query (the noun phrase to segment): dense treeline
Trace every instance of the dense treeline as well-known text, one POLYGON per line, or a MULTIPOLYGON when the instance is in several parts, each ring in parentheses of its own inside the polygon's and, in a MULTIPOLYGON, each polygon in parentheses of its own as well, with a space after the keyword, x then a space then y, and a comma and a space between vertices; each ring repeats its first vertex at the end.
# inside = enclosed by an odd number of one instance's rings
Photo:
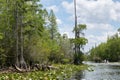
POLYGON ((26 64, 32 64, 33 62, 42 63, 49 61, 56 62, 60 62, 60 60, 64 59, 64 55, 66 58, 70 58, 72 57, 68 54, 70 53, 71 55, 71 51, 67 52, 71 47, 70 42, 68 38, 63 38, 58 31, 57 26, 56 18, 53 11, 51 10, 49 14, 45 9, 44 10, 38 0, 0 0, 0 66, 2 67, 7 66, 11 66, 14 64, 22 68, 24 68, 28 65, 26 64))
MULTIPOLYGON (((49 13, 46 9, 42 9, 42 5, 41 5, 39 0, 0 0, 0 68, 7 66, 11 66, 15 65, 21 68, 27 68, 28 65, 32 65, 34 63, 45 63, 49 62, 56 63, 72 63, 75 55, 73 54, 74 52, 74 44, 73 39, 69 39, 66 34, 65 33, 62 37, 58 31, 58 25, 57 27, 56 17, 52 9, 49 13)), ((85 39, 81 38, 83 39, 77 41, 81 47, 86 44, 85 39)), ((83 30, 84 29, 79 29, 79 32, 83 30)))
POLYGON ((90 59, 97 62, 97 61, 101 61, 99 62, 106 60, 113 62, 118 61, 120 61, 120 36, 119 38, 118 34, 116 34, 110 37, 108 37, 107 42, 103 43, 102 43, 99 45, 93 48, 92 47, 90 54, 91 52, 90 56, 90 59))

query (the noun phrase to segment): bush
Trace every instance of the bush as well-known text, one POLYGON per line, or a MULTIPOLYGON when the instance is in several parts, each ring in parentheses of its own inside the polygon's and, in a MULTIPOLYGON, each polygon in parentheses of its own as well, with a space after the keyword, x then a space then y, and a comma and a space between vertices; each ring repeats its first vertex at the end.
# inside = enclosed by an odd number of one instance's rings
POLYGON ((62 59, 62 63, 65 64, 70 63, 70 60, 68 59, 62 59))

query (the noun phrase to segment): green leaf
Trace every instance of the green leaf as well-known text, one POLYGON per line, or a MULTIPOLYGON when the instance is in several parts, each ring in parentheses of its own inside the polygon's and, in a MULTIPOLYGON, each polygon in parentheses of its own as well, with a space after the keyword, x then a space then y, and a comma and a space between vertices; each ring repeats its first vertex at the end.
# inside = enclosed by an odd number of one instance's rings
POLYGON ((3 35, 4 34, 0 33, 0 39, 3 39, 3 35))

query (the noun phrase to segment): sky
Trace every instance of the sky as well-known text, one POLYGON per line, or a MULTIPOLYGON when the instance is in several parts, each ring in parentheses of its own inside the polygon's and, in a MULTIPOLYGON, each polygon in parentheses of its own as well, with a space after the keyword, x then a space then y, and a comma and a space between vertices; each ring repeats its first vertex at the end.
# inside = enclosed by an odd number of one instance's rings
MULTIPOLYGON (((78 19, 77 20, 78 24, 85 24, 87 25, 87 29, 83 32, 85 32, 85 37, 88 39, 88 43, 89 44, 85 45, 84 51, 86 52, 90 50, 90 49, 96 45, 98 45, 102 42, 104 42, 106 41, 108 36, 111 36, 117 33, 118 28, 120 28, 120 0, 76 0, 77 5, 77 15, 78 19)), ((44 8, 46 8, 49 12, 52 8, 56 16, 58 25, 59 32, 62 34, 66 33, 69 36, 67 37, 73 38, 74 36, 73 30, 74 24, 74 4, 73 0, 41 0, 41 2, 44 8)))

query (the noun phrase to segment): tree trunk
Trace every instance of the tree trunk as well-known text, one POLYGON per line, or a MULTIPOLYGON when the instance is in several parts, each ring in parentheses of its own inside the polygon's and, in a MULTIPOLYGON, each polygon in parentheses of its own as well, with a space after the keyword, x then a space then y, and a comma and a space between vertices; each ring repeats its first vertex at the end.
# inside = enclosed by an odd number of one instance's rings
POLYGON ((18 49, 19 51, 18 39, 19 41, 18 34, 18 14, 17 5, 19 4, 15 3, 15 7, 16 5, 14 13, 16 14, 14 14, 15 18, 15 31, 16 43, 16 61, 15 65, 19 66, 19 62, 18 57, 19 53, 18 49))
POLYGON ((21 47, 20 60, 20 68, 23 69, 27 69, 27 66, 23 56, 23 29, 22 20, 23 18, 21 14, 20 19, 20 43, 21 41, 20 46, 21 46, 20 49, 21 47))
MULTIPOLYGON (((74 60, 74 64, 80 64, 79 53, 80 55, 80 45, 75 43, 75 51, 74 60)), ((79 31, 77 29, 77 19, 76 6, 76 0, 74 0, 74 7, 75 19, 75 39, 79 38, 80 36, 79 35, 79 31)))
POLYGON ((18 3, 16 1, 15 5, 16 5, 15 11, 15 15, 13 16, 15 16, 16 26, 16 66, 20 67, 22 69, 27 69, 26 63, 23 56, 23 27, 22 23, 23 25, 22 18, 23 20, 22 16, 23 18, 23 14, 21 10, 21 5, 18 3), (19 6, 17 5, 19 4, 19 6))

